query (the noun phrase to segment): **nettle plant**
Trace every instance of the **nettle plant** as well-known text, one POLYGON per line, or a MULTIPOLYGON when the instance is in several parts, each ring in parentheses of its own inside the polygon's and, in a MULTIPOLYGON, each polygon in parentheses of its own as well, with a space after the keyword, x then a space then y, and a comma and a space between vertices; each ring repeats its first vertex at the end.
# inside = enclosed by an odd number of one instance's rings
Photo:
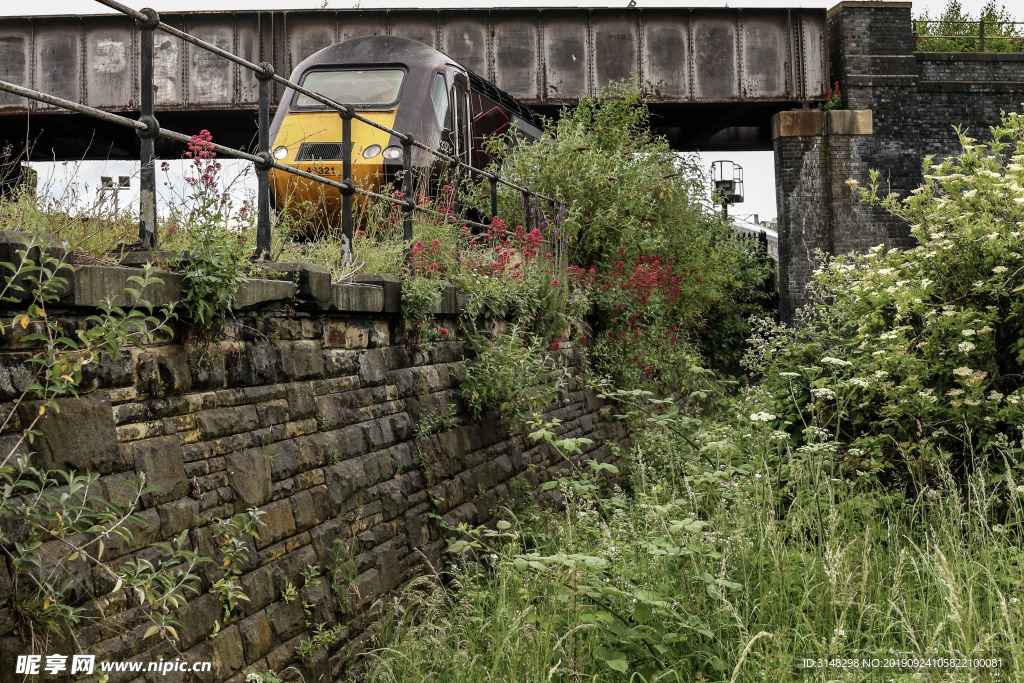
POLYGON ((254 236, 253 221, 255 215, 246 199, 236 211, 230 189, 221 178, 222 165, 216 158, 210 133, 204 130, 191 138, 185 156, 192 160, 185 181, 189 188, 182 210, 174 210, 168 225, 168 237, 174 237, 182 231, 181 245, 185 251, 175 262, 175 266, 185 276, 181 304, 186 317, 197 326, 208 328, 222 318, 230 309, 232 300, 251 269, 250 258, 254 236))
POLYGON ((925 159, 923 185, 902 201, 896 194, 880 195, 877 172, 866 189, 849 180, 864 200, 906 219, 920 245, 905 252, 874 247, 868 254, 830 259, 814 274, 814 304, 803 311, 797 329, 767 326, 756 340, 749 366, 765 375, 755 399, 757 421, 773 422, 799 437, 810 432, 819 443, 824 429, 840 467, 848 474, 894 474, 916 484, 934 479, 943 463, 960 473, 983 464, 998 470, 1008 465, 1019 468, 1020 425, 1024 422, 1024 117, 1012 112, 993 130, 992 141, 984 145, 960 132, 961 154, 940 163, 925 159))

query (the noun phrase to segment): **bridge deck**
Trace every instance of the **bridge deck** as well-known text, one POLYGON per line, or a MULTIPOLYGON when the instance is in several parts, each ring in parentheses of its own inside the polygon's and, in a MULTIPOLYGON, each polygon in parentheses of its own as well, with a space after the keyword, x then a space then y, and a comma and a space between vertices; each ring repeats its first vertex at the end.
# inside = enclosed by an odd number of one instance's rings
MULTIPOLYGON (((827 86, 825 11, 820 9, 633 9, 401 10, 334 10, 162 13, 162 20, 254 62, 267 61, 286 76, 302 58, 332 43, 365 34, 398 34, 431 44, 529 104, 549 112, 593 93, 609 82, 638 76, 662 120, 682 148, 707 140, 728 126, 749 126, 750 111, 760 123, 777 110, 823 97, 827 86), (696 105, 699 125, 690 131, 678 105, 696 105)), ((139 35, 132 22, 119 14, 98 16, 5 18, 0 27, 0 78, 109 111, 132 112, 139 110, 139 35)), ((252 74, 216 56, 158 32, 155 57, 157 108, 197 127, 208 113, 253 111, 256 106, 258 83, 252 74)), ((53 114, 53 108, 0 93, 0 116, 13 124, 12 117, 53 114)), ((53 120, 48 124, 53 135, 66 124, 53 120)), ((770 146, 766 136, 759 132, 760 146, 770 146)))

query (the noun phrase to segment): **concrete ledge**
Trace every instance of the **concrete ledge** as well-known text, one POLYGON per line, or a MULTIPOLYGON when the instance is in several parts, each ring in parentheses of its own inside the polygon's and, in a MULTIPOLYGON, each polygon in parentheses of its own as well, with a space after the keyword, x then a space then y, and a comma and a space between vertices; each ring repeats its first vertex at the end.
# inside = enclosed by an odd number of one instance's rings
POLYGON ((871 135, 873 131, 873 110, 831 110, 825 112, 826 134, 833 135, 871 135))
POLYGON ((358 275, 354 278, 355 283, 369 284, 380 286, 383 290, 384 303, 383 304, 383 312, 390 313, 401 313, 401 280, 397 276, 384 274, 364 274, 358 275))
POLYGON ((143 250, 125 252, 120 258, 120 265, 128 267, 140 267, 146 264, 169 264, 176 260, 180 255, 178 251, 164 250, 143 250))
POLYGON ((325 267, 299 262, 264 263, 260 267, 265 271, 286 275, 288 280, 296 285, 298 296, 305 299, 310 299, 326 303, 332 302, 332 291, 331 272, 325 267))
POLYGON ((269 302, 295 298, 296 292, 296 286, 290 281, 259 279, 248 279, 242 283, 232 302, 232 308, 237 309, 243 309, 269 302))
POLYGON ((376 313, 384 312, 384 293, 382 287, 373 285, 354 283, 337 283, 332 286, 332 306, 341 311, 376 313))
MULTIPOLYGON (((137 283, 131 282, 129 278, 143 275, 143 269, 137 268, 98 266, 80 266, 75 269, 73 292, 63 302, 71 305, 85 307, 98 307, 109 297, 113 305, 122 307, 133 304, 130 295, 124 290, 129 287, 138 288, 137 283)), ((149 301, 156 307, 181 300, 182 283, 183 279, 180 274, 163 271, 153 273, 161 282, 150 285, 143 290, 142 297, 149 301)))
POLYGON ((828 9, 826 16, 830 17, 834 14, 846 9, 865 8, 896 9, 912 9, 912 2, 896 2, 888 0, 845 0, 828 9))
POLYGON ((454 286, 446 282, 443 286, 441 293, 442 297, 440 302, 434 311, 435 315, 453 316, 460 314, 460 308, 458 298, 458 292, 454 286))
POLYGON ((772 140, 782 137, 807 137, 824 135, 825 129, 825 112, 815 109, 781 111, 772 117, 772 140))
POLYGON ((1017 93, 1024 97, 1024 82, 1002 81, 921 81, 918 86, 919 93, 966 93, 970 94, 989 93, 1017 93))
MULTIPOLYGON (((1024 62, 1024 53, 998 52, 916 52, 912 55, 919 61, 958 62, 1024 62)), ((992 37, 994 41, 998 37, 992 37)))

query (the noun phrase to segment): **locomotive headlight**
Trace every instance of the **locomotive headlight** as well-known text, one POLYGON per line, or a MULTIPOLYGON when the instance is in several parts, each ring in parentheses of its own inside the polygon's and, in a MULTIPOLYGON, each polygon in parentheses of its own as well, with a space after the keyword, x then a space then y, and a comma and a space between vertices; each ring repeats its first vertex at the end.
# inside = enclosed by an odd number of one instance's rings
POLYGON ((381 146, 377 144, 374 144, 367 147, 363 150, 363 158, 370 159, 380 154, 382 150, 381 146))
POLYGON ((384 149, 383 154, 384 158, 387 159, 392 160, 401 158, 403 154, 403 150, 401 146, 397 145, 393 145, 384 149))
POLYGON ((273 155, 275 159, 279 160, 283 159, 287 156, 288 152, 288 148, 284 146, 279 146, 274 150, 273 155))

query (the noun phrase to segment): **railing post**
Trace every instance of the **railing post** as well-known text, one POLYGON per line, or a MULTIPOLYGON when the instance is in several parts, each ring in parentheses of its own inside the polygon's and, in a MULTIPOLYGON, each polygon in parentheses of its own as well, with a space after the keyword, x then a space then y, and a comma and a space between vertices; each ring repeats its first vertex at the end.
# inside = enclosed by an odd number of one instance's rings
POLYGON ((979 22, 979 52, 984 52, 985 34, 985 20, 981 19, 979 22))
POLYGON ((349 105, 345 105, 339 114, 342 119, 343 165, 342 171, 343 177, 342 184, 346 186, 341 192, 342 198, 342 230, 343 242, 351 249, 353 232, 352 195, 354 193, 355 187, 352 177, 352 154, 353 150, 352 129, 352 120, 355 110, 349 105))
POLYGON ((493 219, 498 216, 498 177, 496 173, 492 173, 489 177, 491 215, 488 224, 493 223, 493 219))
POLYGON ((155 249, 157 244, 155 187, 155 139, 160 128, 154 114, 154 79, 153 75, 154 53, 154 31, 159 23, 159 15, 155 10, 148 8, 141 10, 147 17, 146 21, 135 20, 141 30, 141 50, 140 69, 141 91, 141 112, 140 121, 146 123, 147 129, 138 131, 141 140, 140 163, 140 210, 139 243, 142 248, 155 249))
POLYGON ((405 202, 403 206, 403 238, 406 244, 406 250, 410 249, 413 236, 413 213, 415 206, 415 200, 413 196, 412 157, 413 135, 408 133, 402 141, 403 153, 403 191, 405 202))
POLYGON ((263 164, 257 164, 257 187, 258 193, 257 216, 256 255, 258 259, 269 259, 271 252, 270 190, 269 172, 272 162, 270 147, 271 143, 269 134, 270 124, 270 90, 274 72, 273 66, 266 61, 260 64, 262 71, 256 73, 259 91, 258 134, 258 154, 263 160, 263 164))

